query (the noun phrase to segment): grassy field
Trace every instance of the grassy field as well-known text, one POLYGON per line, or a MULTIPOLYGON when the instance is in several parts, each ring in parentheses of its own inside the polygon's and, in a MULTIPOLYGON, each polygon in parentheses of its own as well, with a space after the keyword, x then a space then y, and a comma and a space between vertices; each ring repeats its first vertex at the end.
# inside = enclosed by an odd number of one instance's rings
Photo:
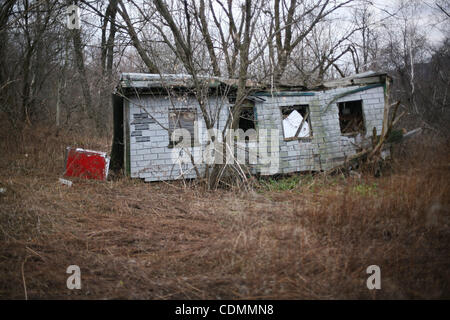
POLYGON ((123 299, 385 299, 450 298, 450 154, 447 146, 427 148, 425 144, 399 155, 395 163, 378 178, 366 173, 359 177, 341 175, 300 175, 260 181, 252 192, 229 190, 207 191, 200 185, 185 186, 180 183, 150 183, 118 177, 111 181, 103 182, 75 180, 71 189, 57 182, 63 170, 65 147, 69 145, 109 151, 109 140, 58 131, 49 128, 25 129, 20 135, 4 129, 0 143, 0 187, 7 190, 0 195, 0 298, 5 299, 123 299), (68 265, 77 265, 81 268, 82 290, 69 290, 66 286, 68 265), (381 290, 368 290, 366 267, 377 264, 381 269, 381 290))

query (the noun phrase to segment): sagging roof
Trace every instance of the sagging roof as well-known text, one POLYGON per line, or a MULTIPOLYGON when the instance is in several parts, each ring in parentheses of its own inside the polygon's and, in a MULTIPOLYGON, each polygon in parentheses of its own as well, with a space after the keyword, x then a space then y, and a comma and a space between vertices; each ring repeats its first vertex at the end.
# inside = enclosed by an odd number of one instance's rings
MULTIPOLYGON (((122 73, 116 90, 121 91, 139 90, 140 92, 147 91, 164 90, 168 88, 173 89, 191 89, 195 87, 195 83, 193 77, 187 74, 156 74, 134 73, 122 73)), ((308 88, 302 85, 280 85, 275 90, 268 85, 262 84, 249 80, 246 81, 246 87, 255 92, 260 92, 263 96, 265 92, 290 92, 294 91, 299 92, 307 92, 323 90, 339 87, 344 87, 348 86, 361 85, 380 84, 385 83, 386 77, 390 77, 385 73, 377 73, 373 71, 357 74, 344 78, 325 82, 313 88, 308 88)), ((211 89, 222 87, 237 88, 238 80, 219 77, 202 76, 198 76, 197 79, 202 82, 202 85, 211 89)))
MULTIPOLYGON (((191 75, 185 74, 155 74, 133 73, 122 73, 120 79, 119 83, 119 87, 124 88, 164 88, 168 87, 170 88, 177 87, 190 88, 194 87, 194 81, 191 75)), ((220 85, 223 80, 217 77, 206 77, 200 76, 199 79, 204 82, 207 82, 209 87, 216 87, 220 85)))
POLYGON ((322 86, 326 88, 332 88, 349 86, 358 85, 367 85, 379 83, 385 83, 387 77, 389 77, 387 73, 381 73, 372 71, 368 71, 363 73, 355 74, 351 76, 335 80, 328 81, 323 83, 322 86))

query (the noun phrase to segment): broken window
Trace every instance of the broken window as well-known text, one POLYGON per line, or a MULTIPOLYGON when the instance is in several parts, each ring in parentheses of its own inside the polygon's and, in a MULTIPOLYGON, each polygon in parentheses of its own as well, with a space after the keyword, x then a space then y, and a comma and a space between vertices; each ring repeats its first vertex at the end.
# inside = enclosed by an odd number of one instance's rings
POLYGON ((356 101, 350 101, 338 103, 339 113, 339 118, 341 133, 345 135, 356 135, 359 133, 365 134, 365 128, 362 107, 362 100, 358 100, 356 101))
POLYGON ((294 106, 289 106, 281 107, 282 117, 282 121, 284 136, 285 140, 293 140, 301 138, 308 138, 312 136, 312 130, 310 120, 310 114, 309 105, 296 105, 294 106))
POLYGON ((241 106, 240 114, 239 119, 238 128, 243 130, 244 132, 250 129, 256 129, 256 124, 255 126, 256 121, 255 116, 254 102, 252 101, 246 100, 241 106))
POLYGON ((241 111, 240 112, 239 125, 239 129, 245 130, 244 131, 244 132, 250 129, 255 129, 255 119, 254 108, 252 107, 242 107, 241 111))
POLYGON ((182 109, 169 109, 169 147, 173 147, 180 143, 184 139, 178 136, 177 141, 172 140, 172 134, 175 129, 185 129, 189 131, 191 138, 191 146, 194 146, 195 140, 195 122, 197 118, 195 109, 184 108, 182 109))

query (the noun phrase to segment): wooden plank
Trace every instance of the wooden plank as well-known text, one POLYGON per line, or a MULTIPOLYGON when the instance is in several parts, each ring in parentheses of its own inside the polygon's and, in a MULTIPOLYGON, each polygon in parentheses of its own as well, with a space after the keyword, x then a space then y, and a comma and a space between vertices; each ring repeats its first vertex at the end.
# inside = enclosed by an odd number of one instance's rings
POLYGON ((298 136, 305 122, 308 118, 309 116, 309 112, 310 114, 309 110, 308 110, 299 127, 296 132, 295 136, 293 137, 298 138, 298 136))
POLYGON ((125 100, 124 99, 123 115, 124 113, 123 121, 124 127, 123 125, 124 133, 124 151, 125 149, 124 156, 124 165, 125 173, 124 171, 125 176, 130 176, 131 169, 130 162, 130 129, 129 112, 130 110, 129 105, 129 101, 125 100))
POLYGON ((389 114, 390 106, 389 101, 390 85, 390 81, 389 77, 386 77, 384 92, 384 112, 383 119, 381 136, 383 137, 386 134, 388 126, 389 114))

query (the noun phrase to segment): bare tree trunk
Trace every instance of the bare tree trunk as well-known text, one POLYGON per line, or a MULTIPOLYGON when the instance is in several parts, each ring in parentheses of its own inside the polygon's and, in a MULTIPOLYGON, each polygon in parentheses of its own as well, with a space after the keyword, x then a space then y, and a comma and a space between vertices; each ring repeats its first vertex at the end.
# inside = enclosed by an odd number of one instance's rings
POLYGON ((12 14, 13 8, 16 0, 6 0, 0 6, 0 108, 8 114, 8 117, 11 124, 16 125, 17 121, 20 117, 17 117, 18 105, 12 105, 11 100, 14 90, 10 89, 11 82, 7 57, 8 53, 9 36, 7 28, 8 21, 12 14))
POLYGON ((220 68, 219 67, 217 57, 215 53, 213 43, 208 29, 208 25, 205 12, 205 5, 204 0, 200 0, 200 5, 199 10, 196 16, 197 17, 198 23, 201 29, 202 35, 205 41, 208 51, 213 69, 213 74, 216 76, 221 76, 220 68))
POLYGON ((79 76, 80 84, 82 88, 84 99, 84 112, 89 115, 90 118, 92 118, 92 100, 88 81, 85 67, 83 50, 82 46, 81 33, 80 29, 72 29, 71 33, 74 49, 74 56, 77 69, 79 76))
MULTIPOLYGON (((112 109, 111 97, 110 93, 112 88, 111 89, 114 53, 114 45, 117 28, 116 23, 116 17, 118 5, 118 0, 110 0, 109 2, 103 18, 101 42, 101 69, 102 78, 100 82, 100 94, 98 108, 98 112, 103 113, 110 114, 112 109), (106 35, 109 24, 109 33, 108 38, 106 35)), ((106 128, 107 121, 102 121, 100 124, 100 130, 103 132, 106 128)))
POLYGON ((56 123, 56 127, 59 127, 60 125, 60 99, 60 85, 61 87, 59 76, 57 80, 56 97, 56 118, 55 116, 56 123))
POLYGON ((153 73, 159 73, 159 69, 157 67, 152 61, 148 55, 147 52, 143 47, 134 27, 128 14, 125 6, 122 0, 119 0, 120 9, 118 9, 119 14, 121 15, 124 20, 126 24, 127 30, 130 37, 135 48, 148 69, 148 72, 153 73))
MULTIPOLYGON (((249 51, 251 39, 251 24, 252 16, 251 7, 252 5, 251 0, 246 0, 243 13, 245 26, 244 28, 243 41, 240 46, 240 59, 238 85, 236 103, 233 108, 231 116, 232 116, 231 128, 235 129, 238 125, 243 102, 247 96, 246 85, 248 75, 249 59, 249 51)), ((224 166, 226 166, 226 142, 224 142, 222 152, 224 161, 220 164, 214 166, 209 179, 208 184, 210 189, 214 189, 217 188, 220 181, 220 175, 224 166)), ((225 134, 225 127, 223 134, 225 134)))
POLYGON ((419 113, 416 102, 415 95, 415 82, 414 84, 415 78, 415 73, 414 60, 412 46, 412 40, 410 37, 409 46, 410 68, 410 75, 411 95, 411 100, 415 114, 418 115, 419 113))

